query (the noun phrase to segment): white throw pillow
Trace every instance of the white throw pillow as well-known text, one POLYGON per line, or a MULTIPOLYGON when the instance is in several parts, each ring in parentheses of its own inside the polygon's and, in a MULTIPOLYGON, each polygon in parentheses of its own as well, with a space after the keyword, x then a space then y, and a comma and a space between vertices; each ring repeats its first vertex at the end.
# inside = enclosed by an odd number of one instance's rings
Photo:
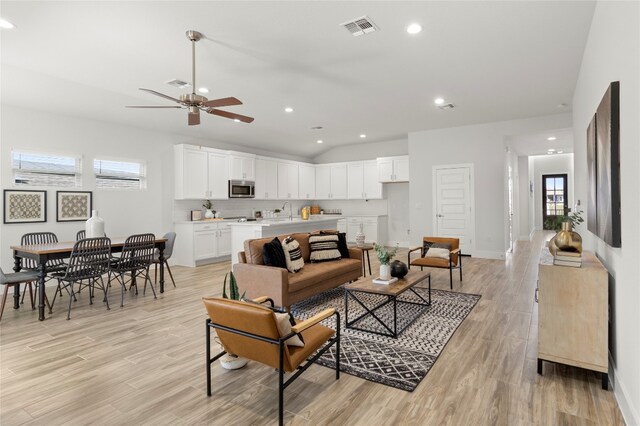
POLYGON ((294 273, 298 271, 304 267, 304 262, 299 244, 296 240, 290 237, 286 237, 282 242, 287 268, 289 272, 294 273))
POLYGON ((442 248, 430 247, 427 251, 425 255, 425 258, 440 258, 449 260, 450 252, 447 248, 442 248))
MULTIPOLYGON (((276 320, 277 327, 281 337, 285 336, 291 333, 291 329, 292 327, 290 321, 290 314, 285 312, 286 313, 280 313, 274 312, 276 320)), ((304 347, 304 342, 300 339, 298 335, 295 335, 285 341, 286 345, 291 346, 304 347)))

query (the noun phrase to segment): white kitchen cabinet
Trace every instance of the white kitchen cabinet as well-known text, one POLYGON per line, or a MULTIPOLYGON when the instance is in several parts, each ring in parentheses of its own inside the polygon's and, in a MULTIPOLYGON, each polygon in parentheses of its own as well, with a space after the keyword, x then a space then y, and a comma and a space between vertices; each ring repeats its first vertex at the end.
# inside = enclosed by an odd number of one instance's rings
POLYGON ((238 153, 232 152, 234 153, 229 153, 229 163, 230 167, 229 180, 242 180, 255 181, 255 156, 238 153))
POLYGON ((378 171, 377 162, 375 161, 353 162, 347 164, 347 179, 348 183, 347 188, 347 193, 348 199, 378 199, 382 198, 382 185, 378 180, 378 171))
POLYGON ((342 233, 346 233, 347 231, 347 219, 345 218, 341 219, 339 219, 337 223, 337 231, 342 233))
POLYGON ((378 177, 379 182, 409 182, 409 161, 408 156, 399 156, 397 157, 386 157, 377 159, 378 177))
POLYGON ((211 222, 204 221, 200 222, 183 222, 174 224, 177 236, 173 253, 172 260, 175 264, 194 267, 200 264, 210 263, 218 260, 227 260, 231 254, 231 234, 230 221, 219 221, 211 222))
POLYGON ((278 163, 274 160, 257 158, 255 162, 255 199, 263 199, 265 200, 278 198, 278 163))
POLYGON ((175 180, 175 199, 228 199, 228 157, 225 152, 193 146, 181 145, 175 145, 174 150, 175 180))
POLYGON ((293 163, 279 162, 278 165, 278 199, 298 199, 299 191, 298 184, 299 186, 298 165, 293 163))
POLYGON ((316 190, 315 185, 316 181, 315 168, 313 165, 300 164, 298 167, 299 185, 299 198, 305 200, 312 199, 316 199, 316 190))
POLYGON ((341 163, 339 164, 331 164, 316 166, 316 199, 347 199, 347 167, 346 163, 341 163))
POLYGON ((347 218, 347 232, 346 236, 348 242, 354 243, 356 234, 360 231, 361 224, 365 237, 365 243, 370 244, 374 243, 387 244, 387 216, 351 216, 347 218))

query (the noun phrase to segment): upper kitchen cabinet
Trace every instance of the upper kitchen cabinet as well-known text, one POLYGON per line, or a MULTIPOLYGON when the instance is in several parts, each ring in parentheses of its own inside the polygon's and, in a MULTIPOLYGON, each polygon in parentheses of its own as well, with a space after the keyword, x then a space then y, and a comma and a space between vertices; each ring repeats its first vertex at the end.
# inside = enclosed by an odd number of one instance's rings
POLYGON ((377 159, 378 177, 379 182, 409 182, 409 161, 408 156, 399 156, 397 157, 386 157, 377 159))
POLYGON ((255 199, 278 199, 278 162, 274 160, 268 159, 256 158, 255 163, 255 199))
POLYGON ((293 163, 283 162, 278 162, 277 168, 278 192, 278 199, 299 199, 299 187, 298 165, 293 163))
POLYGON ((299 198, 304 200, 316 198, 316 181, 315 166, 308 164, 298 164, 299 188, 299 198))
POLYGON ((338 164, 329 164, 316 166, 316 199, 347 199, 347 163, 340 163, 338 164))
POLYGON ((256 177, 255 170, 255 162, 256 160, 254 155, 237 152, 229 152, 229 160, 230 168, 229 180, 242 180, 255 181, 256 177))
POLYGON ((373 161, 353 162, 347 164, 348 185, 347 190, 348 199, 382 199, 382 185, 378 180, 378 167, 377 163, 374 159, 373 161))
POLYGON ((227 155, 225 152, 196 146, 184 145, 175 145, 174 150, 175 172, 175 199, 200 199, 204 198, 223 199, 229 198, 227 186, 229 172, 227 155))

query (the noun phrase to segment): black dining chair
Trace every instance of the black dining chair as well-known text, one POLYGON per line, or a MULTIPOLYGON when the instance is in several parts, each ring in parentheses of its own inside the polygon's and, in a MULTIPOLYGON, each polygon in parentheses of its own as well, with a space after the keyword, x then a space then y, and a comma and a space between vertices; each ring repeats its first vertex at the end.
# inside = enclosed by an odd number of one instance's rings
MULTIPOLYGON (((29 271, 5 274, 0 267, 0 284, 5 287, 1 304, 0 311, 0 319, 1 321, 6 301, 9 287, 14 287, 14 292, 16 287, 23 283, 37 282, 38 278, 38 273, 35 271, 29 271)), ((32 299, 32 307, 33 305, 33 297, 32 299)))
POLYGON ((124 304, 124 292, 127 291, 127 275, 129 278, 129 289, 135 286, 135 294, 138 294, 137 278, 144 278, 145 282, 143 291, 143 295, 145 294, 147 281, 149 282, 155 298, 157 297, 153 283, 149 276, 149 269, 153 259, 155 248, 155 234, 148 233, 133 235, 126 239, 119 258, 112 258, 111 268, 109 274, 109 283, 114 279, 122 286, 121 291, 121 308, 124 304))
MULTIPOLYGON (((175 281, 169 266, 168 260, 172 255, 173 250, 176 237, 176 232, 168 232, 162 237, 167 240, 165 244, 165 248, 163 252, 164 262, 164 266, 168 271, 173 284, 174 288, 176 287, 175 281)), ((159 250, 155 248, 154 252, 154 256, 152 261, 154 265, 154 283, 158 282, 157 281, 157 275, 158 267, 160 263, 159 256, 159 250)))
MULTIPOLYGON (((58 279, 58 286, 65 289, 69 295, 69 305, 67 318, 69 321, 72 301, 77 300, 74 291, 74 283, 78 282, 81 288, 83 286, 88 287, 90 304, 93 304, 95 288, 98 287, 104 292, 104 300, 108 310, 110 309, 108 301, 108 288, 105 284, 102 277, 104 274, 108 274, 111 260, 111 239, 105 237, 93 238, 83 239, 75 243, 70 257, 68 266, 64 272, 53 274, 54 277, 58 279)), ((51 306, 55 304, 55 296, 51 306)))
MULTIPOLYGON (((37 232, 24 234, 21 239, 21 246, 57 243, 58 239, 55 233, 49 232, 37 232)), ((53 278, 52 274, 61 272, 65 270, 67 266, 61 258, 47 261, 46 268, 47 274, 45 278, 45 282, 49 281, 53 278)), ((32 309, 35 309, 34 302, 37 298, 38 285, 36 285, 35 291, 32 291, 32 283, 28 282, 25 286, 25 290, 23 293, 21 303, 24 303, 24 298, 28 286, 31 300, 32 309)), ((23 258, 22 263, 23 270, 32 271, 36 271, 38 266, 35 260, 26 258, 23 258)), ((62 295, 61 289, 57 287, 56 291, 62 295)), ((49 306, 50 312, 51 310, 51 306, 49 306)))

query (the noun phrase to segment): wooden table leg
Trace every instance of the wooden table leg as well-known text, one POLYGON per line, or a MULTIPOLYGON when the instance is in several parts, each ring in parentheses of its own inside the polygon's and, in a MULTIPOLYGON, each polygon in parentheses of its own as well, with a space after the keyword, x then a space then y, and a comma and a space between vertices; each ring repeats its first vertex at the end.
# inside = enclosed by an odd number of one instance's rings
MULTIPOLYGON (((15 309, 19 309, 20 305, 20 285, 16 285, 15 287, 14 285, 14 292, 13 296, 14 300, 14 304, 13 308, 15 309)), ((22 268, 22 260, 19 256, 18 258, 14 250, 14 266, 13 268, 14 272, 20 272, 22 268)), ((26 287, 25 290, 26 292, 26 287)))
POLYGON ((160 266, 160 273, 159 271, 160 279, 160 293, 164 293, 164 260, 165 262, 164 253, 164 243, 159 249, 159 258, 158 258, 160 266))
POLYGON ((45 319, 45 299, 46 295, 45 290, 46 265, 46 260, 43 262, 38 264, 38 269, 37 267, 38 275, 38 287, 39 291, 38 296, 38 310, 39 320, 42 321, 45 319))

